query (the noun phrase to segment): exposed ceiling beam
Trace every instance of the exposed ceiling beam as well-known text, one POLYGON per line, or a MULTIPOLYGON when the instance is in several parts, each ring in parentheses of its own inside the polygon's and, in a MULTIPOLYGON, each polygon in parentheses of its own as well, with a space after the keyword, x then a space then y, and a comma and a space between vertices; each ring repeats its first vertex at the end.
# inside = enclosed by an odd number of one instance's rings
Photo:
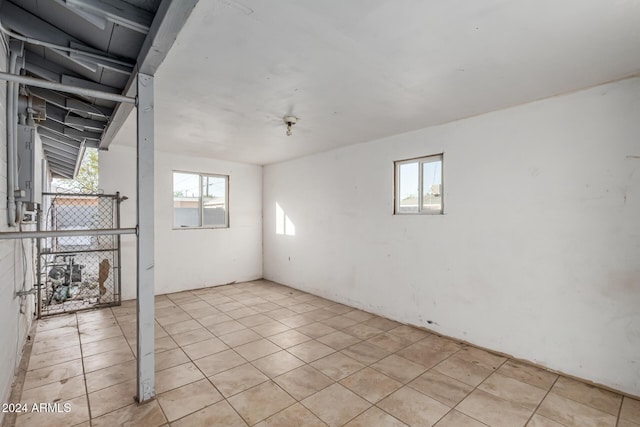
MULTIPOLYGON (((89 47, 81 41, 25 10, 8 1, 0 2, 0 13, 2 17, 3 24, 7 26, 12 30, 26 37, 46 41, 55 45, 69 47, 74 46, 74 48, 83 50, 89 53, 96 53, 95 49, 89 47)), ((97 71, 95 64, 86 64, 90 60, 88 57, 76 55, 72 56, 67 53, 49 47, 45 47, 48 52, 52 52, 56 54, 64 60, 72 61, 94 73, 97 71)), ((109 56, 108 52, 97 51, 102 55, 109 56)))
POLYGON ((43 137, 56 141, 62 144, 66 145, 75 150, 77 150, 80 146, 81 142, 71 138, 65 136, 50 130, 40 124, 37 127, 38 134, 43 137))
POLYGON ((76 156, 80 148, 80 144, 75 145, 73 147, 69 145, 47 137, 40 134, 41 142, 42 140, 43 145, 47 145, 49 147, 58 151, 67 153, 70 155, 76 156))
POLYGON ((49 160, 48 160, 51 170, 64 178, 71 179, 73 178, 73 168, 70 167, 59 163, 53 159, 49 160))
POLYGON ((45 137, 41 137, 43 148, 47 147, 57 152, 61 153, 65 153, 72 156, 77 157, 81 147, 81 143, 74 149, 68 146, 60 143, 59 142, 45 137))
POLYGON ((48 156, 49 154, 60 157, 61 158, 67 159, 69 162, 73 162, 75 164, 76 161, 78 156, 78 153, 72 154, 59 150, 48 145, 43 143, 43 149, 46 155, 48 156))
POLYGON ((53 179, 54 178, 65 179, 72 179, 72 176, 69 175, 65 173, 62 173, 52 168, 51 170, 53 179))
POLYGON ((47 60, 36 54, 30 51, 25 51, 25 60, 24 69, 28 72, 43 79, 53 82, 59 82, 63 67, 59 66, 59 65, 47 60))
POLYGON ((64 125, 65 118, 68 110, 61 109, 58 107, 52 105, 48 105, 46 109, 46 120, 52 120, 64 125))
POLYGON ((75 176, 77 174, 81 164, 85 149, 84 150, 84 145, 81 145, 79 149, 75 155, 69 156, 67 153, 58 151, 45 144, 43 145, 43 149, 46 158, 48 162, 54 162, 59 165, 66 168, 71 171, 72 176, 75 176))
POLYGON ((62 124, 81 130, 86 129, 101 132, 103 131, 106 124, 105 122, 97 121, 69 115, 69 111, 54 105, 48 105, 46 111, 47 120, 49 118, 62 124))
POLYGON ((64 123, 71 127, 78 128, 91 131, 102 132, 108 123, 75 116, 67 116, 64 123))
POLYGON ((107 22, 106 18, 95 15, 81 10, 76 8, 68 7, 66 0, 53 0, 57 3, 65 7, 77 15, 81 17, 95 26, 101 30, 106 30, 107 22))
POLYGON ((80 41, 69 35, 61 30, 9 1, 4 1, 1 5, 2 20, 3 24, 18 33, 24 36, 46 41, 57 45, 68 46, 70 41, 74 41, 80 43, 80 41))
POLYGON ((69 109, 79 114, 83 111, 92 116, 100 116, 105 118, 109 118, 113 114, 114 110, 113 108, 86 103, 86 102, 72 98, 67 98, 65 105, 65 108, 69 109))
POLYGON ((153 14, 121 0, 66 0, 66 6, 71 9, 76 9, 92 15, 104 18, 114 23, 144 34, 148 33, 153 20, 153 14))
POLYGON ((93 117, 109 118, 113 113, 113 109, 107 107, 90 104, 86 102, 78 100, 74 98, 69 98, 57 92, 47 89, 33 87, 29 87, 29 92, 33 95, 47 101, 47 103, 72 111, 77 114, 86 118, 93 117))
POLYGON ((60 136, 65 136, 73 140, 78 144, 82 142, 82 138, 67 135, 66 136, 64 132, 67 127, 53 120, 45 120, 38 123, 39 128, 43 128, 60 136))
POLYGON ((71 157, 69 160, 76 162, 71 176, 75 176, 77 173, 81 164, 84 154, 86 146, 97 148, 97 142, 83 142, 79 143, 75 141, 67 139, 66 137, 58 135, 42 127, 38 127, 38 133, 40 137, 48 160, 53 158, 48 154, 52 154, 64 157, 71 157))
POLYGON ((52 176, 53 178, 66 179, 72 179, 72 177, 70 175, 64 174, 60 172, 53 169, 52 170, 52 176))
POLYGON ((69 159, 51 152, 47 152, 46 155, 48 161, 54 161, 60 165, 70 167, 72 170, 75 169, 76 161, 76 159, 69 159))
POLYGON ((65 127, 63 134, 70 137, 82 140, 83 139, 96 141, 100 141, 101 137, 102 137, 102 133, 86 131, 79 131, 73 128, 65 127))
MULTIPOLYGON (((133 71, 133 67, 114 63, 114 62, 98 58, 86 56, 79 53, 71 52, 69 56, 82 63, 87 67, 95 68, 99 66, 124 74, 129 75, 133 71)), ((72 42, 70 45, 71 48, 79 49, 92 52, 98 54, 105 53, 99 50, 87 48, 87 47, 72 42)))
POLYGON ((53 159, 47 159, 47 161, 51 167, 61 170, 71 172, 71 168, 68 165, 60 163, 57 160, 53 159))
MULTIPOLYGON (((177 36, 192 12, 198 0, 162 0, 159 6, 148 34, 138 55, 136 68, 129 79, 122 94, 131 97, 136 95, 136 87, 137 71, 153 77, 173 45, 177 36)), ((100 145, 100 149, 107 149, 133 109, 133 104, 119 103, 116 107, 111 120, 104 132, 100 145)))
POLYGON ((121 89, 108 86, 98 83, 84 79, 67 75, 62 75, 61 78, 60 83, 71 86, 79 87, 110 93, 120 94, 121 89))
MULTIPOLYGON (((147 75, 154 76, 157 70, 163 61, 176 40, 177 36, 192 12, 198 1, 199 0, 162 0, 159 6, 149 33, 146 38, 140 50, 136 63, 139 72, 147 75)), ((137 78, 132 75, 132 79, 137 78)))
MULTIPOLYGON (((46 120, 41 122, 40 122, 39 126, 49 129, 49 130, 59 134, 77 140, 78 142, 82 142, 85 139, 93 141, 99 141, 101 137, 101 133, 86 131, 79 131, 52 120, 46 120)), ((95 142, 92 144, 96 144, 95 142)))
POLYGON ((61 108, 67 109, 66 105, 68 98, 64 96, 57 92, 47 89, 40 88, 34 87, 29 87, 28 90, 32 95, 45 100, 49 104, 55 105, 61 108))
POLYGON ((112 93, 120 93, 122 89, 104 85, 79 77, 74 76, 74 72, 31 51, 26 51, 25 60, 25 69, 29 72, 39 77, 49 81, 67 84, 112 93))

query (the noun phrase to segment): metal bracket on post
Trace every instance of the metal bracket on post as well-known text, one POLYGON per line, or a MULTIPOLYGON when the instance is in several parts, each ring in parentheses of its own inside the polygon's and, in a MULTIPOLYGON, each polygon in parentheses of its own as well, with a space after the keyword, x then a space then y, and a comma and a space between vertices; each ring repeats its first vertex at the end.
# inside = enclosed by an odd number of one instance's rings
POLYGON ((138 225, 137 246, 137 399, 139 403, 152 399, 155 394, 154 327, 154 121, 153 76, 138 73, 137 79, 137 221, 138 225))

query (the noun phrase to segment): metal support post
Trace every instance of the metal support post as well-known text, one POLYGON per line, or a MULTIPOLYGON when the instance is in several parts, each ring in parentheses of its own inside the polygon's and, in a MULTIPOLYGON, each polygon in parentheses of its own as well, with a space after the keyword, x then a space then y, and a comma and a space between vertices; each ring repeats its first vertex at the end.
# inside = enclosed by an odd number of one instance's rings
POLYGON ((138 96, 137 109, 137 221, 138 225, 137 248, 137 402, 143 402, 151 399, 155 396, 154 377, 154 266, 154 121, 153 76, 138 73, 137 79, 137 92, 138 96))

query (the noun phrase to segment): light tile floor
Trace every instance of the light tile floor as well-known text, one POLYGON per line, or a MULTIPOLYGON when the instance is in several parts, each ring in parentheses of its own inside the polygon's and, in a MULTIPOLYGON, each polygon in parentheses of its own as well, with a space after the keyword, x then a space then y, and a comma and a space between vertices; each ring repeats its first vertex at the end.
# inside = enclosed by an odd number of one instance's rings
POLYGON ((156 399, 143 405, 134 404, 136 365, 135 358, 136 330, 135 301, 126 301, 119 307, 48 318, 39 322, 22 394, 22 403, 47 402, 70 403, 70 413, 29 413, 18 415, 16 426, 226 426, 434 426, 529 426, 533 427, 578 426, 640 427, 640 402, 417 329, 290 288, 263 280, 156 296, 156 399))

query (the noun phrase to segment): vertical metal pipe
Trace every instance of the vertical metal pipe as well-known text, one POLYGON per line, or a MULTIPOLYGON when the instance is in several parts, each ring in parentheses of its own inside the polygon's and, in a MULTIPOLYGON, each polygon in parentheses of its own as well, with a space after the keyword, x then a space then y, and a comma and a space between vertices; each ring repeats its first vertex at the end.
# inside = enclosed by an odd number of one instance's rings
MULTIPOLYGON (((7 198, 8 220, 8 225, 12 227, 16 225, 15 196, 15 164, 13 160, 15 156, 15 147, 13 143, 14 139, 14 129, 13 122, 17 120, 15 116, 14 97, 14 88, 17 84, 9 80, 6 91, 7 99, 6 118, 7 138, 6 142, 7 146, 7 198)), ((15 71, 18 53, 15 49, 11 49, 9 65, 9 74, 13 74, 15 71)))
MULTIPOLYGON (((19 168, 20 168, 18 152, 18 122, 20 118, 18 103, 19 99, 19 91, 20 85, 16 82, 13 88, 13 96, 14 120, 12 121, 13 131, 13 139, 10 144, 13 144, 13 157, 12 161, 14 165, 14 188, 13 191, 15 199, 15 190, 19 190, 19 168)), ((19 76, 25 64, 24 51, 24 46, 22 42, 13 41, 18 45, 17 50, 18 50, 15 70, 15 74, 19 76)), ((22 200, 15 200, 16 215, 17 217, 15 222, 19 224, 23 221, 23 209, 24 208, 22 200)))
POLYGON ((154 349, 154 114, 153 91, 153 77, 139 73, 137 77, 137 92, 138 96, 137 109, 137 219, 138 227, 137 250, 137 401, 143 402, 153 398, 155 394, 154 349))
MULTIPOLYGON (((36 238, 37 245, 36 276, 34 279, 37 287, 36 306, 37 319, 41 319, 42 315, 42 309, 41 305, 42 297, 41 293, 42 291, 42 278, 41 274, 42 264, 41 266, 42 238, 36 238)), ((36 211, 36 227, 37 231, 41 231, 42 227, 41 222, 42 211, 40 205, 36 211)))
MULTIPOLYGON (((117 302, 119 306, 121 302, 121 247, 121 236, 117 235, 116 239, 117 247, 117 288, 118 298, 117 302)), ((121 223, 121 218, 120 213, 121 203, 120 192, 116 192, 116 228, 120 229, 121 223)))

